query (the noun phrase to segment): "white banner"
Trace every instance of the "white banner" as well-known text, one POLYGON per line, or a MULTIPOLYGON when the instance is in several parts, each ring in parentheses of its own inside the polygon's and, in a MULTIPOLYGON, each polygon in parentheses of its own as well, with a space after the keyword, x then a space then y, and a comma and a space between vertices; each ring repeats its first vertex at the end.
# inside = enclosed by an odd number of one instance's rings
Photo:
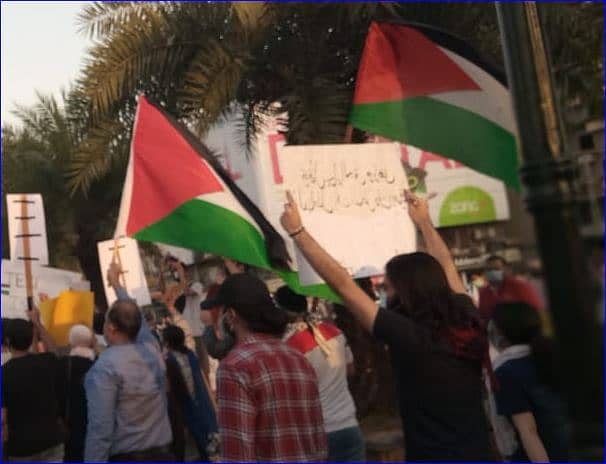
POLYGON ((40 194, 6 194, 11 260, 23 262, 24 259, 28 259, 36 264, 43 265, 48 265, 48 252, 44 210, 42 198, 40 194), (26 257, 24 246, 26 239, 28 243, 29 249, 26 257))
MULTIPOLYGON (((3 318, 27 318, 27 298, 24 266, 22 262, 2 260, 2 287, 1 312, 3 318)), ((82 275, 75 272, 40 266, 33 263, 32 270, 34 297, 34 304, 38 305, 44 299, 57 297, 61 291, 72 289, 76 290, 84 287, 88 283, 82 280, 82 275)))
POLYGON ((115 260, 121 265, 123 273, 120 280, 130 296, 136 300, 138 305, 142 306, 151 304, 151 298, 139 253, 137 241, 131 238, 125 237, 98 242, 98 249, 100 269, 103 279, 106 297, 108 305, 113 304, 117 299, 114 291, 107 281, 107 272, 112 261, 115 260))
MULTIPOLYGON (((387 261, 398 254, 416 251, 416 233, 415 228, 407 213, 403 192, 408 186, 405 174, 400 164, 399 144, 385 144, 309 145, 284 147, 280 152, 280 163, 285 185, 293 194, 299 206, 304 225, 321 245, 353 275, 360 277, 381 273, 387 261)), ((303 285, 321 281, 305 260, 298 258, 300 278, 303 285)))

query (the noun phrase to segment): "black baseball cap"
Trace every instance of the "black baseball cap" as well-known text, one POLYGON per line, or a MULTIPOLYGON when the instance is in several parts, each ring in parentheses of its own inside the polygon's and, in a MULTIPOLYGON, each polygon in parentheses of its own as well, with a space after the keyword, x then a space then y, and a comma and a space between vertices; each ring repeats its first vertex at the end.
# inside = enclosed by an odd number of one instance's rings
POLYGON ((307 299, 302 295, 296 293, 287 286, 282 286, 275 292, 274 298, 278 308, 300 314, 306 313, 308 308, 307 303, 307 299))
POLYGON ((219 288, 215 296, 208 298, 200 304, 201 309, 210 309, 222 306, 234 308, 237 312, 238 308, 255 306, 272 307, 276 307, 265 283, 256 277, 246 273, 230 275, 219 288))

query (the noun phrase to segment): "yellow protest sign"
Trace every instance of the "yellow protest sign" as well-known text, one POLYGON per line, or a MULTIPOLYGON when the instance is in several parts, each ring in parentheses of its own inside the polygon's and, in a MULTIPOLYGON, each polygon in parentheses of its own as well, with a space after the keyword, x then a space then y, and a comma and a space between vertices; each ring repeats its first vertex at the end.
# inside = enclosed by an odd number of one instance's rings
POLYGON ((39 308, 42 322, 57 345, 63 346, 68 344, 68 339, 69 331, 73 325, 82 324, 92 329, 94 305, 94 293, 85 291, 70 291, 63 291, 58 298, 46 300, 40 303, 39 308))

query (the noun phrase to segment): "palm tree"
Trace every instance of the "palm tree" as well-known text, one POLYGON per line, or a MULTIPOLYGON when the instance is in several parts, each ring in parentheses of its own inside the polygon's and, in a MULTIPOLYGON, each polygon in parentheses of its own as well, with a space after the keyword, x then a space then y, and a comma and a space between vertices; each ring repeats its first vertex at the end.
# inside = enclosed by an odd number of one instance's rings
MULTIPOLYGON (((57 267, 82 271, 90 282, 99 305, 104 306, 104 294, 97 257, 96 242, 111 236, 114 228, 123 176, 125 155, 119 158, 123 165, 118 163, 106 168, 107 173, 89 185, 86 195, 81 190, 70 196, 65 168, 72 160, 77 146, 82 146, 84 124, 68 110, 71 97, 64 93, 60 101, 53 97, 37 94, 38 101, 30 107, 17 107, 14 112, 20 123, 19 128, 7 126, 2 128, 2 188, 4 193, 41 193, 45 203, 50 264, 57 267)), ((3 203, 3 243, 8 243, 8 229, 5 203, 3 203)), ((8 257, 8 248, 3 247, 3 257, 8 257)), ((103 155, 104 164, 108 157, 103 155)))
MULTIPOLYGON (((276 4, 269 2, 245 3, 131 2, 127 3, 98 3, 87 5, 80 15, 81 28, 98 42, 91 50, 77 87, 79 96, 84 101, 89 122, 94 128, 118 120, 125 122, 132 120, 136 94, 142 91, 162 104, 172 113, 186 122, 201 135, 236 102, 244 109, 244 140, 251 140, 258 123, 257 114, 268 111, 273 102, 279 101, 289 113, 289 140, 293 143, 341 142, 343 136, 359 57, 369 22, 375 14, 392 15, 397 10, 394 4, 361 3, 349 4, 276 4)), ((89 182, 104 171, 85 153, 77 153, 77 165, 72 166, 72 187, 86 189, 89 182)), ((88 138, 99 145, 110 146, 115 133, 88 138)), ((129 134, 126 127, 120 134, 129 134)))

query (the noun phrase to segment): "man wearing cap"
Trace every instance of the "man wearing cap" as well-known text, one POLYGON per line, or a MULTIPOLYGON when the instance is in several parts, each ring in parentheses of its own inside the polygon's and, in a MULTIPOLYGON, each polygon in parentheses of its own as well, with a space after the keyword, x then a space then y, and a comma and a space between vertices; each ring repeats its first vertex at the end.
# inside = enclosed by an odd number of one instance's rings
POLYGON ((286 345, 281 339, 288 321, 285 312, 277 309, 265 284, 255 277, 247 274, 236 274, 227 278, 219 290, 215 304, 221 306, 221 320, 224 330, 235 337, 236 344, 220 364, 217 376, 218 415, 222 447, 220 461, 254 462, 323 462, 327 456, 327 445, 316 375, 313 368, 301 353, 286 345))
POLYGON ((353 364, 353 356, 344 335, 335 325, 328 322, 315 320, 308 311, 307 298, 296 293, 286 286, 277 289, 274 298, 277 306, 288 314, 291 321, 283 338, 286 344, 301 352, 315 369, 318 378, 320 398, 322 406, 325 428, 327 435, 329 452, 328 462, 362 462, 366 460, 364 439, 356 417, 356 407, 348 388, 347 375, 348 369, 353 364))

